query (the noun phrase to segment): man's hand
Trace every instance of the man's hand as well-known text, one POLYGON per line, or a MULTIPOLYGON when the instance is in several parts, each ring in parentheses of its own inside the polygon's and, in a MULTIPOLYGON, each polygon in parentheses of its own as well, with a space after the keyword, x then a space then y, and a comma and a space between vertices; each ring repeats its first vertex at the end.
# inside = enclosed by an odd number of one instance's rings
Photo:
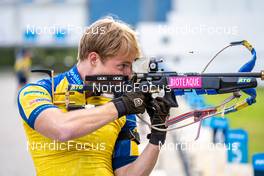
MULTIPOLYGON (((147 107, 147 111, 150 117, 151 123, 151 125, 164 124, 164 125, 157 126, 158 128, 165 129, 167 128, 164 123, 165 123, 167 116, 168 118, 170 107, 171 107, 170 102, 165 99, 160 97, 156 97, 158 98, 152 100, 147 107)), ((166 131, 160 131, 153 129, 151 129, 151 133, 146 137, 148 138, 150 143, 156 145, 164 144, 166 137, 166 131)))
POLYGON ((152 99, 150 94, 148 94, 140 92, 129 92, 118 98, 113 99, 112 101, 114 104, 118 112, 118 117, 122 117, 123 115, 132 114, 136 114, 143 113, 145 112, 146 104, 152 99))

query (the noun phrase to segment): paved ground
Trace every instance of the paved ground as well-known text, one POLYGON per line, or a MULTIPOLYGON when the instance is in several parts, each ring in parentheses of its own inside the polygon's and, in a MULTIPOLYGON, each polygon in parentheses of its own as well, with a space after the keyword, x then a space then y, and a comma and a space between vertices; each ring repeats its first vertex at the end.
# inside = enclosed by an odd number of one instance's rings
POLYGON ((1 118, 0 139, 1 143, 0 148, 0 175, 3 176, 25 176, 25 175, 29 176, 34 175, 34 171, 33 164, 27 150, 26 144, 26 140, 20 117, 19 117, 17 108, 15 94, 16 90, 15 77, 10 73, 4 73, 0 72, 0 80, 1 84, 0 89, 0 95, 1 99, 0 103, 1 111, 1 118))

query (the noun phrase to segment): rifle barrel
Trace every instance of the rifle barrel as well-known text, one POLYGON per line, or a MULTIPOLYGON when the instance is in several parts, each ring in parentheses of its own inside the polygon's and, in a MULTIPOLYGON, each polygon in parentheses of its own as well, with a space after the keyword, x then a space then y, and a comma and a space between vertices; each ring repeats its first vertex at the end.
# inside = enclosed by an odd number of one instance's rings
POLYGON ((193 76, 210 77, 247 77, 262 78, 260 79, 264 80, 264 70, 260 71, 262 72, 246 72, 228 73, 186 73, 168 72, 158 72, 142 73, 138 73, 137 76, 139 79, 149 77, 153 77, 153 78, 157 77, 168 76, 193 76))
POLYGON ((239 72, 237 73, 202 73, 201 76, 210 77, 251 77, 260 78, 262 77, 262 73, 260 72, 239 72))

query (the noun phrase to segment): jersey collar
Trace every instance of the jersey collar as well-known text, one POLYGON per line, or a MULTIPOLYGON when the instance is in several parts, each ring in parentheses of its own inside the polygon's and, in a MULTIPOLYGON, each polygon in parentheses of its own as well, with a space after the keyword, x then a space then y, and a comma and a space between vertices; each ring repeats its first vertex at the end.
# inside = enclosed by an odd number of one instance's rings
POLYGON ((83 81, 79 73, 76 65, 74 66, 68 71, 66 75, 67 75, 68 80, 70 84, 76 84, 80 85, 83 84, 83 81))

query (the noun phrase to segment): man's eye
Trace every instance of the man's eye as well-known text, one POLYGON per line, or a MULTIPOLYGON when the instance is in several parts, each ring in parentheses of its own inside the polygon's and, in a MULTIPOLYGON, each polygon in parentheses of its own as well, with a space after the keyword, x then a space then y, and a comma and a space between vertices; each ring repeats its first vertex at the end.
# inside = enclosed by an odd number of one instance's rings
POLYGON ((118 66, 119 69, 122 70, 120 69, 124 69, 129 66, 126 64, 122 64, 118 66))

